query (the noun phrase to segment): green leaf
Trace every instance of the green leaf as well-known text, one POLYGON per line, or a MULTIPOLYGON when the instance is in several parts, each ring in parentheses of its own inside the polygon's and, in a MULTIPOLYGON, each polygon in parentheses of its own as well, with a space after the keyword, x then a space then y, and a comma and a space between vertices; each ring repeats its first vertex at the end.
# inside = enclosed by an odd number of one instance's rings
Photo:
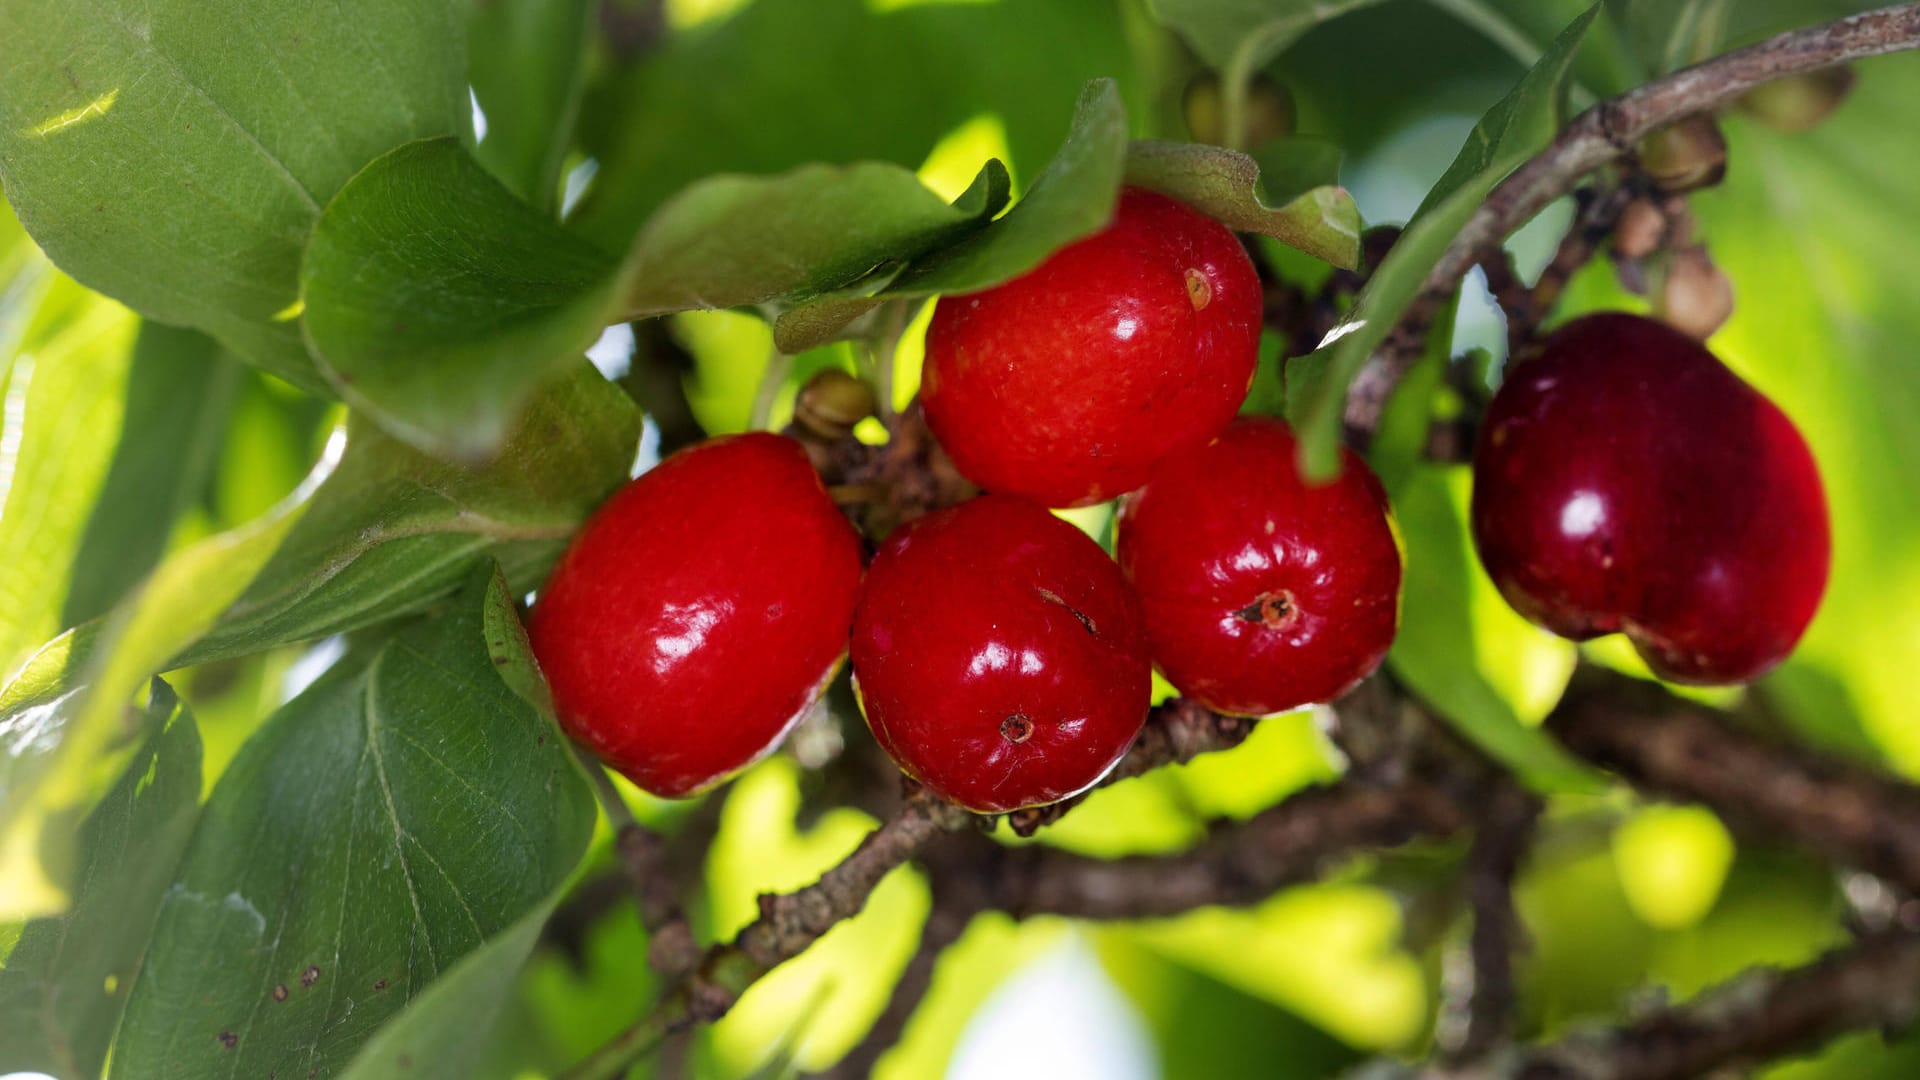
MULTIPOLYGON (((59 622, 71 627, 105 613, 144 578, 162 558, 176 523, 203 498, 209 487, 244 369, 205 334, 148 322, 141 325, 133 345, 125 392, 125 416, 106 476, 72 558, 71 580, 59 622)), ((72 453, 73 441, 61 448, 72 453)))
POLYGON ((494 453, 529 393, 560 363, 571 362, 609 322, 695 308, 743 306, 835 289, 886 261, 907 259, 978 229, 1005 205, 1010 181, 1003 167, 990 161, 968 191, 951 205, 927 189, 910 171, 889 164, 811 165, 774 178, 716 177, 695 184, 662 208, 635 239, 623 268, 516 199, 450 139, 407 145, 372 164, 331 204, 316 231, 305 270, 308 334, 318 358, 348 400, 376 416, 387 430, 431 452, 473 458, 494 453))
POLYGON ((1207 63, 1230 78, 1244 79, 1317 25, 1381 0, 1149 0, 1149 7, 1161 21, 1178 31, 1207 63))
POLYGON ((591 795, 557 729, 498 678, 484 630, 487 609, 510 609, 512 600, 498 571, 479 567, 448 611, 350 655, 272 718, 246 746, 215 787, 161 913, 114 1048, 116 1077, 333 1073, 345 1066, 385 1022, 399 1016, 403 1027, 374 1045, 376 1054, 418 1046, 467 1053, 491 1017, 457 1014, 454 1005, 493 1003, 500 974, 515 967, 527 941, 525 917, 547 906, 585 854, 596 816, 591 795))
POLYGON ((172 880, 198 814, 201 783, 201 744, 194 720, 166 684, 157 680, 137 727, 152 731, 113 787, 79 827, 79 868, 70 911, 26 923, 0 971, 0 1061, 13 1070, 37 1070, 64 1077, 98 1076, 165 891, 172 880))
POLYGON ((1471 742, 1543 793, 1603 791, 1604 783, 1537 726, 1560 697, 1575 665, 1576 646, 1528 623, 1508 607, 1473 555, 1465 514, 1470 476, 1465 468, 1416 465, 1392 495, 1406 555, 1400 628, 1387 659, 1392 671, 1471 742))
POLYGON ((1349 384, 1415 298, 1425 278, 1468 219, 1502 178, 1549 143, 1561 126, 1566 83, 1576 51, 1600 7, 1596 4, 1567 27, 1518 86, 1485 114, 1357 298, 1354 307, 1329 344, 1287 365, 1289 414, 1301 436, 1302 467, 1311 477, 1331 476, 1337 469, 1342 413, 1349 384))
POLYGON ((533 390, 590 346, 606 322, 614 284, 610 259, 519 200, 481 167, 454 138, 409 143, 376 160, 347 184, 318 220, 303 268, 306 334, 317 362, 350 403, 373 416, 390 432, 432 453, 475 460, 497 451, 533 390))
POLYGON ((113 612, 51 642, 0 694, 0 727, 36 733, 0 747, 1 864, 29 876, 42 903, 62 885, 46 867, 59 865, 70 834, 47 824, 52 817, 95 798, 98 760, 113 760, 118 707, 152 673, 358 628, 423 608, 450 592, 477 561, 497 557, 522 589, 533 587, 585 515, 628 474, 640 421, 628 398, 581 361, 573 375, 538 401, 500 463, 478 470, 438 461, 387 438, 361 420, 350 424, 346 451, 326 460, 304 487, 264 519, 202 541, 172 555, 113 612))
POLYGON ((1263 234, 1347 270, 1358 267, 1360 256, 1360 216, 1350 194, 1336 186, 1318 187, 1295 196, 1280 207, 1272 207, 1263 196, 1259 165, 1250 156, 1223 148, 1191 143, 1146 141, 1133 143, 1128 152, 1125 181, 1178 199, 1219 220, 1235 231, 1263 234))
POLYGON ((568 150, 585 85, 589 31, 599 6, 584 0, 490 0, 473 4, 468 26, 468 71, 474 95, 486 119, 486 130, 475 151, 476 157, 513 192, 538 210, 551 211, 559 190, 561 165, 568 150))
POLYGON ((301 519, 259 573, 202 638, 170 663, 179 667, 344 632, 422 609, 450 592, 477 561, 496 559, 521 591, 535 587, 579 524, 627 475, 639 437, 640 415, 625 395, 577 358, 573 370, 534 401, 495 463, 475 468, 435 459, 389 437, 360 417, 349 419, 345 452, 333 473, 314 492, 301 519))
POLYGON ((1107 225, 1117 201, 1127 153, 1127 119, 1116 84, 1102 78, 1089 84, 1082 92, 1071 128, 1056 154, 1023 197, 1006 215, 956 244, 839 292, 785 311, 775 322, 775 341, 784 352, 797 352, 835 339, 853 321, 887 300, 979 291, 1029 271, 1056 250, 1107 225))
POLYGON ((123 426, 131 349, 140 321, 127 310, 49 271, 44 285, 25 281, 20 306, 3 317, 21 323, 16 347, 0 354, 0 370, 7 370, 8 437, 15 447, 11 470, 0 481, 5 510, 0 512, 0 669, 9 674, 35 648, 69 624, 62 617, 74 569, 75 552, 106 481, 115 446, 101 435, 123 426))
MULTIPOLYGON (((1024 0, 1019 4, 877 3, 870 0, 757 0, 691 32, 671 34, 627 61, 591 92, 582 113, 583 148, 600 166, 569 225, 618 254, 649 216, 676 192, 705 177, 723 173, 773 175, 809 162, 883 161, 910 168, 919 166, 945 137, 972 122, 984 119, 1003 134, 1012 171, 1025 189, 1058 145, 1077 94, 1088 79, 1135 71, 1126 20, 1117 17, 1112 0, 1024 0)), ((1148 95, 1130 86, 1130 101, 1144 107, 1148 95)))
POLYGON ((10 61, 0 68, 0 182, 27 228, 62 270, 158 320, 203 329, 247 359, 306 387, 320 387, 288 311, 297 300, 299 262, 308 232, 327 200, 365 163, 404 141, 464 131, 470 114, 458 6, 450 0, 339 0, 334 5, 266 5, 239 0, 19 0, 0 7, 0 30, 10 61))

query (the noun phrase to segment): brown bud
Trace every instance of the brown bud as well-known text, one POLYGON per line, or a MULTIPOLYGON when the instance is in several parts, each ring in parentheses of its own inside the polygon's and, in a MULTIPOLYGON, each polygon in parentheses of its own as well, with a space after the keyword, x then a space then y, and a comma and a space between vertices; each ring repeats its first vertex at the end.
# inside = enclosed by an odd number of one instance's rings
POLYGON ((1668 226, 1667 217, 1651 199, 1639 197, 1629 202, 1622 212, 1616 224, 1613 236, 1613 252, 1619 259, 1636 260, 1644 258, 1659 249, 1665 238, 1668 226))
POLYGON ((1803 132, 1820 124, 1843 103, 1857 78, 1852 67, 1840 66, 1764 83, 1737 99, 1736 106, 1744 112, 1770 127, 1787 132, 1803 132))
MULTIPOLYGON (((1263 75, 1255 75, 1248 85, 1244 107, 1243 147, 1257 146, 1269 140, 1293 133, 1296 121, 1293 97, 1287 88, 1263 75)), ((1226 127, 1223 86, 1217 73, 1205 72, 1189 81, 1183 95, 1182 106, 1187 126, 1195 141, 1216 145, 1226 145, 1229 137, 1226 127)))
POLYGON ((815 374, 801 389, 796 399, 794 420, 801 428, 823 439, 844 438, 862 420, 874 414, 876 405, 874 392, 864 381, 840 369, 825 369, 815 374))
POLYGON ((1717 123, 1710 116, 1695 116, 1681 120, 1648 136, 1639 147, 1639 162, 1646 174, 1668 192, 1685 192, 1715 185, 1724 177, 1728 147, 1717 123))
POLYGON ((1663 321, 1691 337, 1704 341, 1720 328, 1732 314, 1735 300, 1732 281, 1710 258, 1705 247, 1697 245, 1676 249, 1669 258, 1662 287, 1656 303, 1657 313, 1663 321))

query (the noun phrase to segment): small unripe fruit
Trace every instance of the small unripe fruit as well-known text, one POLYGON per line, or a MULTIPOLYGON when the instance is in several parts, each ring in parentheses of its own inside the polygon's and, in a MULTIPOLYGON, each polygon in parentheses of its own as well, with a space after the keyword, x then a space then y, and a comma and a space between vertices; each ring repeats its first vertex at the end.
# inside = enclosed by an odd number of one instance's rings
MULTIPOLYGON (((1270 140, 1292 134, 1296 126, 1295 106, 1291 91, 1263 74, 1257 74, 1248 82, 1244 107, 1242 148, 1258 146, 1270 140)), ((1229 137, 1225 124, 1224 96, 1220 77, 1212 72, 1203 72, 1188 82, 1182 98, 1182 108, 1189 131, 1196 142, 1222 146, 1227 145, 1229 137)))
POLYGON ((1402 564, 1384 492, 1370 469, 1350 451, 1345 451, 1342 475, 1327 485, 1309 485, 1299 474, 1297 440, 1283 421, 1243 417, 1207 446, 1173 456, 1161 464, 1148 484, 1123 500, 1116 542, 1120 566, 1143 603, 1154 662, 1176 689, 1218 711, 1253 717, 1332 700, 1373 671, 1385 656, 1397 627, 1402 564))
POLYGON ((1090 788, 1123 756, 1143 726, 1150 696, 1150 667, 1139 607, 1111 559, 1079 530, 1025 499, 985 495, 916 520, 893 533, 873 560, 854 622, 851 651, 855 680, 870 728, 898 765, 935 794, 978 813, 999 813, 1058 801, 1090 788))
POLYGON ((1260 283, 1245 250, 1226 227, 1163 195, 1127 188, 1108 228, 1055 253, 1028 275, 979 293, 941 298, 930 323, 922 398, 928 423, 962 473, 988 491, 1023 495, 1049 506, 1068 507, 1099 503, 1140 485, 1154 462, 1177 450, 1206 443, 1234 417, 1250 386, 1256 367, 1263 301, 1260 283))
POLYGON ((1656 308, 1662 321, 1696 340, 1704 341, 1723 326, 1733 313, 1735 300, 1732 281, 1711 259, 1703 246, 1694 245, 1675 250, 1668 258, 1661 291, 1656 308))
POLYGON ((1669 193, 1682 193, 1716 185, 1724 178, 1728 146, 1716 121, 1711 116, 1697 115, 1678 121, 1647 136, 1639 146, 1639 162, 1645 173, 1669 193))
POLYGON ((646 791, 665 797, 689 796, 737 771, 769 751, 817 698, 844 652, 862 572, 860 540, 825 492, 799 444, 765 432, 711 439, 678 452, 616 493, 579 531, 538 597, 529 625, 530 638, 565 730, 646 791))
POLYGON ((1549 337, 1538 356, 1514 367, 1490 404, 1475 455, 1472 524, 1479 555, 1500 591, 1523 616, 1575 641, 1623 631, 1655 673, 1672 681, 1711 684, 1747 682, 1773 667, 1791 651, 1817 610, 1830 567, 1830 536, 1825 495, 1810 450, 1792 422, 1766 397, 1737 377, 1699 343, 1653 320, 1616 313, 1576 318, 1549 337))
POLYGON ((1761 122, 1777 130, 1794 133, 1806 131, 1820 124, 1844 102, 1857 78, 1851 67, 1839 66, 1760 84, 1735 101, 1737 107, 1761 122))
POLYGON ((875 414, 876 399, 873 390, 865 381, 839 369, 827 368, 813 375, 795 397, 794 422, 811 435, 830 440, 847 437, 858 423, 875 414))
POLYGON ((1629 202, 1622 212, 1615 226, 1613 237, 1613 252, 1619 258, 1633 260, 1645 258, 1658 250, 1665 239, 1668 227, 1667 216, 1653 200, 1640 196, 1629 202))

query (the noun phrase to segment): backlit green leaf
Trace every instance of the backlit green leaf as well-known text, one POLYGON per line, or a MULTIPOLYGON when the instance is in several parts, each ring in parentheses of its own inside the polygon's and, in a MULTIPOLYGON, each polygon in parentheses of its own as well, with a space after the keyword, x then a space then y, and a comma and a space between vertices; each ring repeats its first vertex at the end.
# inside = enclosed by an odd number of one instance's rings
POLYGON ((0 7, 0 33, 9 61, 0 67, 0 182, 21 219, 57 265, 78 279, 153 318, 203 329, 249 360, 307 387, 320 386, 289 314, 298 297, 298 268, 308 232, 328 199, 367 162, 404 141, 464 131, 469 117, 460 6, 452 0, 342 0, 330 5, 266 4, 237 0, 14 0, 0 7))

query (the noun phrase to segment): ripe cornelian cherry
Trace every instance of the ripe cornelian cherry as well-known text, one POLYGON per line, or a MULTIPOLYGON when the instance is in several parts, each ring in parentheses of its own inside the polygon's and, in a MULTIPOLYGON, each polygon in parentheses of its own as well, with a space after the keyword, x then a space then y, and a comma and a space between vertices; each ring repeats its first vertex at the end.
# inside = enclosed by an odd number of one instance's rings
POLYGON ((1368 467, 1348 450, 1339 479, 1317 487, 1303 480, 1297 468, 1297 440, 1284 422, 1267 418, 1242 418, 1208 445, 1175 455, 1156 468, 1147 484, 1122 501, 1117 532, 1118 561, 1144 607, 1154 663, 1178 690, 1218 711, 1255 717, 1334 699, 1374 670, 1385 656, 1397 629, 1402 563, 1383 488, 1368 467))
POLYGON ((1670 681, 1711 684, 1747 681, 1769 670, 1790 652, 1816 612, 1831 562, 1828 511, 1815 463, 1802 436, 1783 412, 1691 338, 1649 319, 1612 312, 1573 320, 1545 340, 1539 355, 1515 366, 1490 404, 1476 449, 1472 514, 1474 537, 1485 567, 1510 604, 1534 623, 1575 641, 1624 631, 1652 670, 1670 681))
POLYGON ((874 736, 901 768, 936 794, 973 811, 995 813, 1055 802, 1091 787, 1120 759, 1142 728, 1149 703, 1150 668, 1139 609, 1112 560, 1079 530, 1024 498, 985 495, 919 519, 893 533, 873 560, 855 618, 851 654, 856 684, 874 736))
POLYGON ((1152 464, 1173 451, 1206 443, 1231 420, 1247 393, 1255 370, 1262 315, 1261 286, 1246 252, 1226 227, 1172 199, 1143 190, 1125 189, 1109 227, 1059 251, 1018 279, 979 293, 941 298, 928 328, 922 398, 930 426, 963 474, 988 491, 1023 495, 1050 506, 1083 506, 1109 499, 1143 483, 1152 464))
POLYGON ((769 751, 817 698, 843 656, 862 573, 862 542, 824 490, 800 445, 784 436, 755 433, 716 438, 678 452, 616 493, 579 531, 535 601, 529 634, 565 730, 642 788, 664 798, 688 796, 734 773, 769 751))

